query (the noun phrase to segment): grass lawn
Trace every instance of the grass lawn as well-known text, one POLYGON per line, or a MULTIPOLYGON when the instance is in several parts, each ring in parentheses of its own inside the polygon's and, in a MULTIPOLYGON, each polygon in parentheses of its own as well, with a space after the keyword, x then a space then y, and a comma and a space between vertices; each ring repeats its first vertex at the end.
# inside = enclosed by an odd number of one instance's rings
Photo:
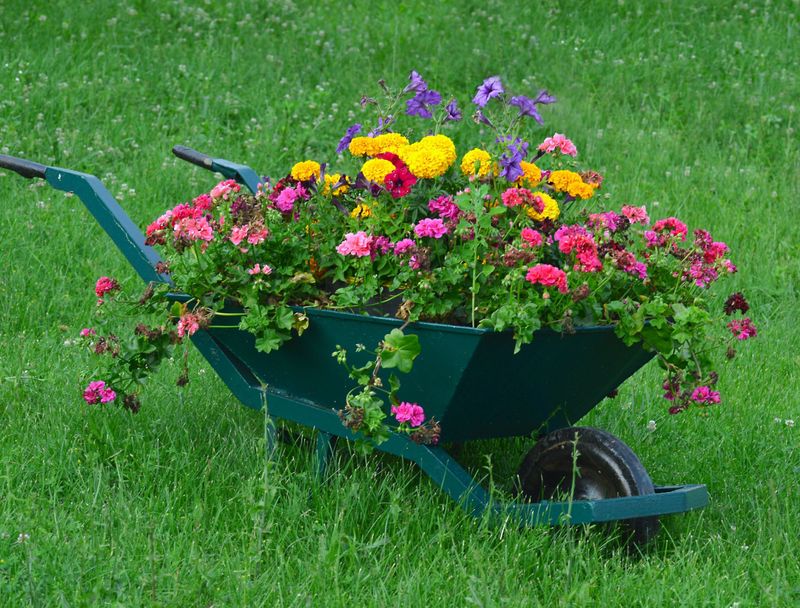
MULTIPOLYGON (((741 271, 718 290, 719 301, 736 289, 747 294, 760 335, 721 371, 722 406, 669 416, 653 363, 628 380, 615 400, 602 402, 582 423, 607 429, 632 446, 657 483, 705 483, 712 499, 707 509, 665 519, 661 536, 644 556, 630 557, 598 528, 520 530, 488 527, 466 515, 412 466, 387 456, 357 457, 340 444, 335 470, 325 485, 314 482, 312 451, 305 445, 282 445, 275 463, 265 460, 264 417, 238 405, 206 363, 193 351, 194 380, 183 390, 174 387, 175 370, 168 365, 147 385, 138 417, 116 409, 89 411, 80 398, 83 355, 69 342, 92 320, 95 278, 107 274, 138 290, 138 277, 76 199, 0 169, 0 606, 707 606, 794 606, 800 604, 800 332, 797 328, 800 256, 796 211, 800 196, 798 137, 800 3, 796 1, 542 2, 265 2, 4 0, 0 4, 0 152, 98 175, 139 225, 216 183, 214 176, 171 157, 170 147, 181 143, 282 176, 297 159, 330 159, 345 128, 359 119, 361 94, 374 93, 379 77, 399 85, 414 68, 443 94, 454 93, 464 107, 483 78, 499 73, 515 90, 532 95, 546 87, 560 102, 545 109, 541 138, 558 130, 574 139, 584 163, 607 176, 603 188, 614 204, 646 204, 653 218, 676 214, 727 242, 741 271)), ((470 447, 466 457, 476 477, 506 487, 531 440, 470 447)), ((463 154, 473 125, 463 124, 453 136, 463 154)))

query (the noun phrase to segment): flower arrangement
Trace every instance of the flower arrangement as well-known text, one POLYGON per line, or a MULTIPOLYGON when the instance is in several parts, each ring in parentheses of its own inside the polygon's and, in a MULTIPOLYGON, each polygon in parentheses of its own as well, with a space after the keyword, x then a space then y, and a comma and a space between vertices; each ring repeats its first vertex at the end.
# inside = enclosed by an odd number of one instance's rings
MULTIPOLYGON (((139 385, 160 360, 202 327, 224 327, 252 332, 258 350, 271 352, 309 327, 304 306, 360 311, 380 309, 406 322, 377 344, 372 362, 360 367, 351 366, 344 348, 333 353, 355 382, 340 416, 344 424, 376 443, 388 436, 387 418, 394 417, 394 428, 424 442, 438 441, 439 423, 425 417, 424 404, 402 401, 400 381, 392 374, 388 389, 380 383, 379 369, 409 372, 420 349, 417 337, 403 330, 418 319, 513 332, 517 349, 534 340, 537 329, 547 326, 566 333, 583 324, 612 324, 625 344, 639 343, 654 351, 665 374, 663 389, 672 413, 720 402, 713 346, 720 341, 731 359, 736 344, 757 334, 742 293, 731 294, 718 314, 710 309, 709 286, 737 270, 724 243, 672 216, 652 221, 645 207, 628 205, 609 211, 597 203, 604 176, 579 165, 577 145, 558 132, 532 147, 530 129, 544 123, 539 110, 557 100, 545 90, 532 97, 510 94, 497 75, 484 80, 472 99, 478 135, 468 146, 458 146, 444 133, 464 116, 455 98, 447 102, 415 71, 404 88, 395 91, 381 81, 382 96, 362 99, 362 107, 376 110, 371 131, 360 124, 350 126, 338 144, 334 163, 304 160, 293 165, 286 176, 274 181, 266 177, 256 193, 245 193, 234 180, 222 181, 209 191, 166 212, 147 227, 147 243, 159 247, 167 262, 160 268, 190 300, 169 303, 164 319, 167 286, 150 286, 139 299, 125 300, 116 281, 104 276, 95 285, 100 321, 114 317, 121 307, 161 317, 154 325, 138 324, 130 341, 87 327, 81 338, 100 358, 83 398, 90 404, 118 401, 133 412, 139 409, 139 385)), ((186 367, 177 382, 184 385, 188 379, 186 367)))

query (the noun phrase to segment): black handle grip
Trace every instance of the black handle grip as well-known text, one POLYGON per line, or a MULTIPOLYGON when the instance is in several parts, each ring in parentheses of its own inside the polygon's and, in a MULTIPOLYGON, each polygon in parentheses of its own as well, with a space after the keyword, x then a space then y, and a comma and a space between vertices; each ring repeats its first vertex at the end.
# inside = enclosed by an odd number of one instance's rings
POLYGON ((206 154, 185 146, 175 145, 172 150, 174 155, 195 165, 208 169, 212 168, 213 159, 206 154))
POLYGON ((28 179, 35 177, 41 178, 45 178, 45 174, 46 166, 35 162, 6 155, 0 155, 0 167, 9 169, 28 179))

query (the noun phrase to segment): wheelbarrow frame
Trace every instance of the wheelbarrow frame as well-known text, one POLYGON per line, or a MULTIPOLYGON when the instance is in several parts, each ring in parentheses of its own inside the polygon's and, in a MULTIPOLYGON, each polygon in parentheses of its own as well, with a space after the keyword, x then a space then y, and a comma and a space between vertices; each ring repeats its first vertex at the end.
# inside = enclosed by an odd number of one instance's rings
MULTIPOLYGON (((470 514, 496 523, 505 522, 521 526, 579 524, 654 517, 702 508, 708 504, 707 488, 701 484, 656 486, 654 494, 594 500, 545 500, 535 503, 512 500, 500 500, 492 496, 442 447, 417 444, 405 434, 390 432, 388 440, 377 446, 378 450, 414 462, 449 496, 470 514)), ((337 437, 355 441, 358 436, 344 426, 333 408, 286 394, 263 383, 234 352, 209 330, 198 330, 190 339, 238 400, 246 406, 258 410, 268 404, 268 415, 316 429, 316 464, 318 476, 324 476, 337 437)), ((163 259, 153 248, 145 244, 144 236, 96 176, 67 169, 47 166, 24 159, 0 155, 0 166, 14 171, 26 178, 43 178, 54 188, 77 195, 98 223, 144 281, 173 284, 168 276, 157 272, 156 265, 163 259)), ((203 168, 235 180, 255 193, 261 180, 252 168, 219 158, 213 158, 181 145, 172 149, 176 156, 203 168)), ((173 300, 188 300, 189 296, 175 292, 173 300)))

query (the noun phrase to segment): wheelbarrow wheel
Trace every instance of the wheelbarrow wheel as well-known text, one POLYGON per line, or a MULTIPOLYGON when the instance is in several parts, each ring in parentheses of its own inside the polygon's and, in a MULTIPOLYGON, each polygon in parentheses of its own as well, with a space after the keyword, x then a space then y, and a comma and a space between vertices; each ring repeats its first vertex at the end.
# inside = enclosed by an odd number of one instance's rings
MULTIPOLYGON (((533 502, 571 498, 575 500, 595 500, 620 497, 654 494, 655 490, 652 481, 635 453, 618 438, 602 430, 589 427, 570 427, 556 430, 542 437, 528 453, 518 471, 519 488, 525 499, 533 502)), ((638 547, 644 546, 657 535, 660 525, 657 517, 621 520, 623 528, 627 533, 629 542, 638 547)))

